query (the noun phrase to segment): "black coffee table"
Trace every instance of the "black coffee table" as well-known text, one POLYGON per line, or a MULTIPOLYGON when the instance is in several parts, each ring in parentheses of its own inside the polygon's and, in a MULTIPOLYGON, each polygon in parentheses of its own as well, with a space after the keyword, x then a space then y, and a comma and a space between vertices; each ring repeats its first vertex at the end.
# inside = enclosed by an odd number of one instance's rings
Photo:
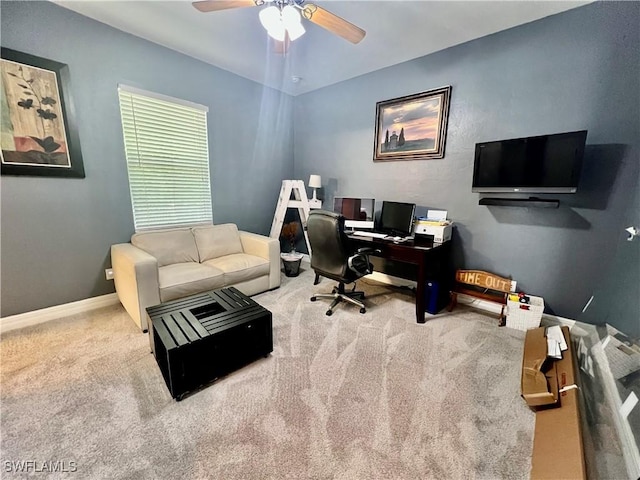
POLYGON ((187 394, 261 357, 266 357, 273 351, 272 314, 253 300, 232 286, 188 297, 147 308, 150 319, 149 326, 149 336, 152 350, 172 397, 179 401, 187 394))

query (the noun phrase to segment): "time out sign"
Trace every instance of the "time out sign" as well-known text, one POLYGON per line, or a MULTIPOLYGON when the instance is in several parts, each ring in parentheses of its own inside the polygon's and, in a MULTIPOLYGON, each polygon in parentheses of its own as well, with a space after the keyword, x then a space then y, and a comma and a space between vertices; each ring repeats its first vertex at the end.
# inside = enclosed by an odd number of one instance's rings
POLYGON ((511 285, 511 279, 501 277, 487 272, 475 270, 457 270, 456 275, 456 281, 460 283, 477 286, 483 288, 505 292, 509 292, 511 285))

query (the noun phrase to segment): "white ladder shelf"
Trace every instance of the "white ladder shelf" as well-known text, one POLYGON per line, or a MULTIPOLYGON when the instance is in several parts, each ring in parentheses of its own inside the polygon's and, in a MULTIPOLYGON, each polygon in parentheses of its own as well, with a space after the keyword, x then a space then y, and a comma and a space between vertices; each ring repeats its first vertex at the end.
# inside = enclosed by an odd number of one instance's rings
POLYGON ((290 208, 297 208, 302 226, 302 228, 308 253, 311 252, 306 226, 310 210, 309 201, 306 192, 305 186, 303 180, 283 180, 278 202, 276 208, 269 237, 279 239, 287 210, 290 208), (293 193, 293 200, 291 197, 293 193))

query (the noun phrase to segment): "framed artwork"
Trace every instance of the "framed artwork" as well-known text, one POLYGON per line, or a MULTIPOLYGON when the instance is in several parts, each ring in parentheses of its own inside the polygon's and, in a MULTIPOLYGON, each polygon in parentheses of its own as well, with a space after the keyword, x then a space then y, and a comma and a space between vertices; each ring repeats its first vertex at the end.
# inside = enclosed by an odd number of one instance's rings
POLYGON ((376 120, 374 144, 374 161, 416 160, 421 159, 438 159, 444 157, 447 126, 451 92, 451 85, 423 92, 376 103, 376 120))
POLYGON ((75 114, 69 91, 69 77, 67 65, 6 48, 1 48, 0 61, 1 159, 1 174, 6 175, 28 175, 84 178, 85 174, 75 120, 75 114))

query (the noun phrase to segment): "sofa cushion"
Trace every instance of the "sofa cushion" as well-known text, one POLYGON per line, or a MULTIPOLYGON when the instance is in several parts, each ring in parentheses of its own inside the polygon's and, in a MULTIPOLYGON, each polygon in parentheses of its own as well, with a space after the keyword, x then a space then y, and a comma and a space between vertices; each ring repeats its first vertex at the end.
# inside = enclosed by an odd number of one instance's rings
POLYGON ((204 265, 211 266, 224 272, 225 284, 230 285, 252 279, 269 274, 270 264, 268 260, 252 255, 241 253, 237 253, 209 260, 204 263, 204 265))
POLYGON ((242 245, 236 224, 228 223, 229 224, 212 225, 192 228, 193 233, 199 254, 200 262, 204 262, 208 260, 218 258, 227 255, 241 253, 243 252, 242 245))
POLYGON ((159 267, 176 263, 191 262, 199 262, 199 257, 194 238, 190 228, 175 229, 136 233, 131 238, 131 243, 135 246, 145 251, 153 256, 157 259, 159 267))
POLYGON ((223 271, 215 267, 192 262, 167 265, 158 269, 159 276, 160 298, 163 303, 172 300, 214 289, 224 286, 225 279, 223 271))

